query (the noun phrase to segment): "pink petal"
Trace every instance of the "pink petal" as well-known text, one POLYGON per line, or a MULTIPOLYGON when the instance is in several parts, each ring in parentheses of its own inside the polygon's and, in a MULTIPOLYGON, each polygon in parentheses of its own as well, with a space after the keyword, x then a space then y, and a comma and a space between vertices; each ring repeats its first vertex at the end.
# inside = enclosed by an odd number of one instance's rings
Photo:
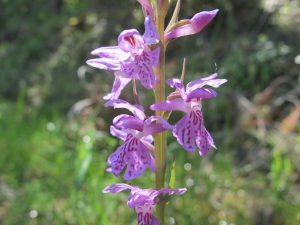
POLYGON ((179 111, 187 112, 185 105, 185 100, 181 99, 176 99, 172 100, 168 100, 164 102, 157 103, 150 106, 150 110, 168 111, 178 110, 179 111))
POLYGON ((156 165, 154 157, 150 154, 149 154, 151 158, 151 162, 150 167, 149 167, 152 172, 155 173, 156 169, 156 165))
POLYGON ((125 141, 126 137, 127 137, 127 133, 123 131, 117 129, 113 126, 110 126, 110 134, 116 137, 117 137, 122 140, 125 141))
POLYGON ((185 188, 175 189, 163 188, 159 190, 152 194, 151 193, 151 198, 154 198, 159 195, 163 193, 165 193, 169 195, 174 195, 172 194, 180 195, 186 192, 188 190, 185 188))
POLYGON ((133 187, 127 184, 121 183, 117 184, 113 184, 109 186, 102 190, 104 191, 101 192, 106 193, 108 193, 109 192, 114 194, 127 189, 132 189, 133 187))
POLYGON ((141 138, 141 140, 146 142, 151 143, 155 140, 154 139, 152 135, 148 135, 144 133, 145 136, 141 138))
POLYGON ((130 78, 139 79, 139 77, 137 76, 133 77, 129 77, 121 70, 117 71, 115 71, 114 74, 116 76, 118 76, 122 78, 130 78))
POLYGON ((228 81, 225 79, 212 79, 216 77, 217 77, 217 73, 215 73, 210 76, 205 78, 201 78, 193 81, 187 84, 187 92, 191 92, 191 91, 196 89, 199 88, 203 87, 205 85, 209 85, 216 88, 220 86, 222 84, 228 81))
POLYGON ((161 194, 164 193, 171 195, 175 194, 178 195, 185 193, 187 189, 185 188, 175 189, 163 188, 157 191, 152 189, 147 189, 133 188, 131 191, 130 196, 129 196, 127 205, 132 208, 134 207, 146 205, 146 204, 150 205, 154 205, 158 202, 156 202, 156 197, 161 194))
POLYGON ((143 135, 144 133, 144 135, 155 134, 168 130, 165 128, 164 128, 162 124, 158 123, 154 123, 152 124, 151 124, 147 126, 145 126, 144 131, 143 135))
POLYGON ((110 59, 102 58, 98 58, 96 59, 91 59, 86 61, 87 64, 96 68, 107 70, 121 70, 121 65, 119 61, 110 59))
POLYGON ((186 95, 183 83, 180 79, 174 78, 170 78, 172 79, 167 79, 166 82, 168 84, 173 88, 174 87, 176 87, 180 93, 181 96, 184 100, 186 97, 186 95))
POLYGON ((118 99, 114 99, 109 101, 104 105, 105 107, 109 106, 113 106, 115 108, 125 108, 132 112, 133 113, 135 117, 139 118, 140 120, 144 120, 145 118, 145 116, 144 111, 142 106, 136 107, 138 106, 134 106, 127 102, 123 100, 118 99))
POLYGON ((149 51, 149 54, 151 58, 151 65, 155 67, 157 66, 159 61, 160 47, 157 47, 157 48, 151 51, 149 51))
POLYGON ((198 13, 190 20, 191 22, 190 24, 184 25, 174 29, 169 32, 164 36, 167 38, 177 38, 182 36, 191 35, 199 32, 214 18, 218 11, 218 9, 211 11, 205 11, 198 13))
POLYGON ((153 225, 160 225, 160 223, 158 219, 154 216, 152 216, 152 221, 153 225))
POLYGON ((113 121, 114 126, 118 128, 131 129, 137 130, 142 132, 144 128, 144 122, 141 120, 135 117, 129 115, 121 114, 114 118, 113 121))
POLYGON ((132 208, 145 205, 146 204, 155 205, 155 202, 153 198, 151 198, 151 194, 155 192, 155 190, 151 189, 141 189, 133 193, 133 191, 132 191, 130 196, 129 196, 127 205, 132 208))
POLYGON ((214 90, 210 89, 198 88, 198 89, 191 91, 187 96, 187 97, 186 101, 188 102, 195 98, 201 98, 201 100, 205 100, 209 98, 216 97, 217 95, 217 94, 214 90))
MULTIPOLYGON (((148 45, 151 44, 155 44, 159 42, 159 35, 157 31, 156 27, 152 20, 150 16, 149 15, 145 17, 145 23, 144 21, 145 28, 145 32, 143 36, 143 37, 148 45)), ((150 2, 148 0, 146 1, 150 2)))
POLYGON ((204 82, 210 80, 212 80, 218 76, 218 74, 216 73, 213 74, 208 76, 209 77, 201 78, 197 79, 188 83, 186 87, 188 93, 189 92, 192 90, 195 90, 196 88, 200 88, 202 87, 204 82))
POLYGON ((92 55, 98 55, 100 57, 121 61, 127 60, 129 56, 130 58, 130 54, 125 52, 122 50, 117 46, 113 46, 111 47, 103 47, 96 49, 91 52, 92 55))
POLYGON ((152 116, 150 117, 144 121, 144 125, 147 126, 153 122, 153 121, 158 120, 159 120, 162 125, 165 129, 172 129, 175 127, 171 125, 161 117, 159 116, 152 116))
POLYGON ((124 88, 131 80, 131 78, 124 78, 119 76, 115 76, 115 78, 111 92, 103 97, 103 99, 107 100, 118 99, 118 96, 119 98, 121 92, 124 88))
POLYGON ((204 78, 201 78, 201 80, 206 81, 207 80, 211 80, 217 77, 218 75, 219 74, 215 73, 213 74, 212 74, 204 78))
POLYGON ((154 14, 152 6, 149 0, 137 0, 142 6, 151 16, 153 18, 154 18, 154 14))

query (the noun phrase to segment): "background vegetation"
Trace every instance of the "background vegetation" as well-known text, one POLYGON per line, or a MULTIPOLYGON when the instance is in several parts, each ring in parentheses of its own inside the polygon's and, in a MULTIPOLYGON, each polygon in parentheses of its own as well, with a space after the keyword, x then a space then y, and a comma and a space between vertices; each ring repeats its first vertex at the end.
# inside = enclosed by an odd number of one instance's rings
MULTIPOLYGON (((115 195, 102 195, 101 190, 110 184, 123 181, 105 172, 107 157, 121 144, 108 133, 108 128, 116 112, 109 108, 103 108, 102 96, 110 90, 113 79, 112 73, 91 68, 84 63, 91 58, 90 51, 100 46, 115 45, 118 34, 124 29, 136 28, 143 34, 143 15, 136 0, 91 0, 87 1, 71 0, 18 0, 12 1, 0 0, 0 153, 0 224, 6 225, 21 224, 90 224, 136 224, 135 215, 126 205, 127 193, 115 195)), ((299 74, 300 68, 300 3, 296 0, 263 1, 231 0, 190 0, 182 2, 181 18, 191 18, 196 12, 220 8, 219 13, 212 23, 199 34, 178 39, 171 42, 168 47, 166 72, 168 77, 180 76, 183 57, 187 57, 187 82, 198 77, 203 77, 217 70, 220 77, 229 79, 218 91, 219 97, 203 103, 203 112, 207 129, 212 132, 218 150, 213 150, 203 159, 196 153, 188 153, 181 148, 170 134, 168 150, 177 158, 177 187, 188 187, 188 192, 182 196, 172 198, 167 209, 167 224, 258 225, 299 225, 300 213, 300 136, 299 132, 300 98, 299 74)), ((146 175, 129 183, 153 188, 154 176, 148 170, 146 175)), ((142 102, 150 103, 152 93, 141 88, 139 94, 142 102)), ((122 97, 131 102, 131 86, 123 92, 122 97)), ((183 115, 174 113, 171 118, 171 123, 183 115)))

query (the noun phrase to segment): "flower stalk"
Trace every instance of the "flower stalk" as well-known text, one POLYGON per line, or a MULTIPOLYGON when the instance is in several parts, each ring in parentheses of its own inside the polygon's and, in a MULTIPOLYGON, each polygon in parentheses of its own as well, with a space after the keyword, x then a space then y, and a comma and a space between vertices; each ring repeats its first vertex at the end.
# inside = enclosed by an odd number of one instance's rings
MULTIPOLYGON (((156 78, 158 81, 157 85, 154 86, 155 100, 156 103, 161 102, 165 100, 165 57, 164 34, 164 28, 165 14, 161 12, 159 7, 157 7, 156 16, 156 21, 157 29, 160 39, 159 46, 160 48, 160 52, 158 65, 155 71, 156 78)), ((162 132, 154 136, 155 156, 156 161, 155 182, 157 190, 164 188, 165 179, 166 161, 167 163, 166 156, 166 132, 162 132)), ((161 225, 164 225, 164 212, 165 204, 157 204, 156 211, 158 220, 160 221, 161 225)), ((156 111, 156 116, 163 116, 163 111, 156 111)))

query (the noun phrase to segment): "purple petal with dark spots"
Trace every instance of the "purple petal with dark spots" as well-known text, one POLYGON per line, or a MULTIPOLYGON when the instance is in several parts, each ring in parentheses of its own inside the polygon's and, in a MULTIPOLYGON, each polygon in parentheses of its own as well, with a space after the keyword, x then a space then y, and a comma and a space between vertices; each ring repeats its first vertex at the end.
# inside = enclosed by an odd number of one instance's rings
POLYGON ((113 174, 118 177, 123 168, 127 165, 127 167, 124 176, 124 180, 131 180, 143 174, 146 169, 151 166, 151 158, 150 154, 147 149, 139 139, 135 138, 132 134, 128 134, 124 144, 117 149, 109 158, 108 161, 111 166, 113 174))
POLYGON ((152 61, 151 54, 150 56, 149 52, 144 51, 141 56, 136 56, 134 61, 130 62, 121 62, 122 68, 125 74, 129 77, 133 77, 137 75, 139 76, 141 83, 144 87, 148 89, 152 89, 155 83, 156 84, 157 83, 152 67, 153 66, 152 61))
POLYGON ((202 119, 201 129, 197 130, 196 139, 196 144, 198 148, 200 156, 205 156, 210 150, 212 145, 216 150, 216 145, 215 147, 214 142, 211 136, 204 126, 203 121, 202 119))
POLYGON ((178 143, 182 145, 185 150, 190 151, 195 151, 195 138, 194 133, 193 122, 191 119, 189 114, 188 114, 179 120, 175 126, 175 129, 173 129, 173 136, 177 138, 178 143))
POLYGON ((182 145, 185 150, 190 151, 195 151, 195 140, 197 145, 200 155, 203 156, 207 154, 211 147, 211 146, 215 148, 215 146, 213 140, 210 135, 207 131, 204 126, 202 114, 203 113, 199 110, 194 110, 196 111, 192 111, 184 117, 177 123, 173 132, 174 137, 176 137, 178 142, 182 145))

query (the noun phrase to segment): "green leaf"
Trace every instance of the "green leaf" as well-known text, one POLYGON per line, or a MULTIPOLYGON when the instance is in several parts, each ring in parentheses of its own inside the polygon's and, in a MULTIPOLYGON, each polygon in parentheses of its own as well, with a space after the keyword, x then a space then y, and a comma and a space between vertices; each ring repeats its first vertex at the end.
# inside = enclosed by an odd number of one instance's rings
POLYGON ((77 187, 80 188, 84 181, 86 176, 86 174, 92 160, 92 151, 89 151, 88 153, 82 162, 78 173, 77 180, 77 187))
POLYGON ((168 31, 170 27, 174 25, 174 24, 178 22, 178 16, 180 9, 180 5, 181 1, 179 0, 177 0, 177 3, 175 8, 171 19, 166 29, 166 31, 168 31))
POLYGON ((172 155, 172 167, 170 180, 169 184, 170 188, 173 188, 171 189, 175 188, 176 174, 176 161, 174 155, 172 155))

